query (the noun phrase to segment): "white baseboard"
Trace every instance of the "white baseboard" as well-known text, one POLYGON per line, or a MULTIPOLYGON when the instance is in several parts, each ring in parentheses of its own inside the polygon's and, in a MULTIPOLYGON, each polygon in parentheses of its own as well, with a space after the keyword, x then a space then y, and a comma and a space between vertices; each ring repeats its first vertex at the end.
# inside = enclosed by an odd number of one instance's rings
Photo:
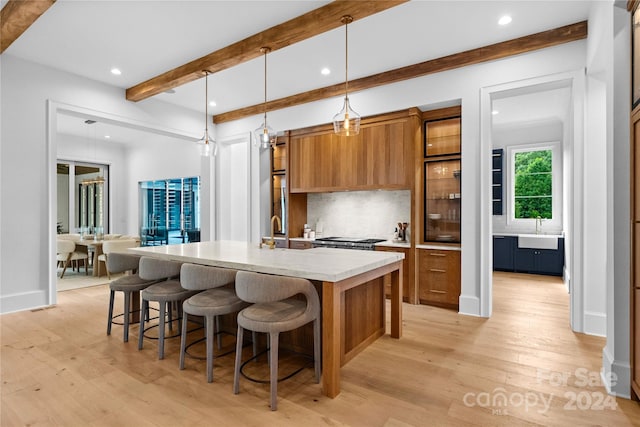
POLYGON ((42 290, 33 291, 16 294, 7 295, 0 297, 0 314, 5 314, 13 312, 28 310, 49 306, 46 292, 42 290))
POLYGON ((630 363, 615 361, 605 345, 603 349, 603 368, 601 372, 601 379, 608 393, 623 398, 630 399, 631 381, 630 383, 631 374, 630 363))
POLYGON ((461 295, 459 298, 459 313, 462 314, 480 317, 481 315, 480 305, 480 301, 478 297, 461 295))
POLYGON ((606 314, 597 312, 589 312, 585 311, 584 316, 584 333, 591 335, 606 337, 606 314))

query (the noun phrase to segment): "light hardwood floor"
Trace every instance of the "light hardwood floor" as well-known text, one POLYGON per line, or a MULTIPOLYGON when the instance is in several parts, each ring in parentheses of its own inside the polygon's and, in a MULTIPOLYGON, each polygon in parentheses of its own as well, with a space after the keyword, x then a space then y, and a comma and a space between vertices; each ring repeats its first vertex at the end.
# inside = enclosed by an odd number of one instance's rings
POLYGON ((287 426, 343 425, 360 426, 459 426, 584 425, 623 426, 640 425, 640 408, 636 402, 608 397, 598 378, 605 339, 570 332, 568 324, 568 297, 560 280, 524 275, 501 273, 494 275, 494 312, 491 319, 468 317, 449 310, 404 304, 404 336, 399 341, 384 335, 342 369, 342 392, 335 400, 322 396, 319 385, 313 383, 311 368, 280 384, 278 412, 269 411, 268 386, 241 380, 241 394, 232 395, 233 354, 216 359, 213 384, 206 383, 204 362, 188 358, 185 371, 178 370, 178 339, 166 342, 166 359, 158 362, 156 343, 145 340, 145 349, 137 351, 138 325, 132 326, 130 343, 122 343, 122 328, 115 325, 112 336, 106 336, 108 288, 103 286, 60 292, 57 307, 1 316, 1 426, 152 426, 268 425, 287 426))

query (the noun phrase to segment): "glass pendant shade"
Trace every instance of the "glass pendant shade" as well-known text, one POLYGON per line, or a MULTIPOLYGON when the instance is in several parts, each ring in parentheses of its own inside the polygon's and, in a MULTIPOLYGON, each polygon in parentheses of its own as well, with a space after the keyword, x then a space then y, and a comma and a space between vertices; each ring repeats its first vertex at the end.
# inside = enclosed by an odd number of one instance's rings
POLYGON ((264 119, 262 124, 254 132, 255 139, 254 144, 262 149, 266 149, 270 147, 275 147, 276 143, 276 133, 267 123, 267 54, 272 50, 268 47, 263 47, 259 50, 264 54, 264 119))
POLYGON ((217 153, 217 145, 215 141, 211 138, 208 132, 208 104, 209 106, 208 97, 208 77, 209 71, 205 70, 204 72, 205 76, 205 128, 204 132, 203 137, 198 140, 197 143, 199 147, 201 156, 208 157, 212 155, 215 156, 217 153))
POLYGON ((334 133, 341 136, 347 136, 356 135, 359 133, 360 127, 361 116, 350 107, 348 93, 348 24, 352 22, 353 18, 348 15, 346 15, 341 18, 341 22, 345 24, 345 95, 343 107, 333 118, 334 129, 334 133))
POLYGON ((217 153, 217 145, 215 141, 210 137, 208 133, 208 129, 205 129, 204 135, 201 139, 197 141, 199 148, 201 156, 208 157, 212 155, 215 156, 217 153))
POLYGON ((255 129, 254 133, 255 139, 255 145, 263 149, 270 148, 268 147, 275 144, 276 134, 272 128, 267 125, 266 118, 259 128, 255 129))
POLYGON ((351 108, 348 97, 345 97, 344 104, 341 110, 333 117, 334 133, 338 135, 345 136, 357 135, 359 133, 360 127, 361 116, 351 108))

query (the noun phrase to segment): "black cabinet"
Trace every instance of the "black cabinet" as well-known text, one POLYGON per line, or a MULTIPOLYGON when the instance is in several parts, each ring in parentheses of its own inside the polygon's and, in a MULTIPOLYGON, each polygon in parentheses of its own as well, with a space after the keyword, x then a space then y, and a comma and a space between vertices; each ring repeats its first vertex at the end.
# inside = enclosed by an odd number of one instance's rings
POLYGON ((493 236, 493 270, 514 271, 514 251, 517 243, 516 241, 516 237, 510 236, 493 236))
POLYGON ((537 274, 541 274, 562 276, 564 267, 564 238, 558 238, 558 247, 556 250, 548 249, 515 248, 514 267, 516 272, 523 272, 537 274))
POLYGON ((562 276, 564 267, 564 238, 558 238, 558 246, 557 250, 549 249, 518 248, 518 238, 515 236, 501 236, 497 235, 493 237, 493 269, 501 271, 523 272, 526 273, 562 276))
POLYGON ((504 171, 503 162, 503 149, 494 149, 492 153, 492 201, 493 215, 503 215, 503 169, 504 171))

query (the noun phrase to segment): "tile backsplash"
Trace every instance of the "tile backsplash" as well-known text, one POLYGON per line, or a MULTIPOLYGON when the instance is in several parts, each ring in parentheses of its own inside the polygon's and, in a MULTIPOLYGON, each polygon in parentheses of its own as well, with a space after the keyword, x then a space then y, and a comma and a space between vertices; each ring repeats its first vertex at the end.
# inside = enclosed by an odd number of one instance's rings
POLYGON ((377 238, 392 239, 398 222, 409 222, 407 237, 408 240, 412 230, 411 217, 411 195, 409 190, 397 190, 391 191, 381 190, 379 191, 358 191, 323 193, 309 193, 307 200, 307 222, 311 228, 317 231, 316 227, 319 221, 322 225, 322 233, 324 237, 336 236, 377 238))

